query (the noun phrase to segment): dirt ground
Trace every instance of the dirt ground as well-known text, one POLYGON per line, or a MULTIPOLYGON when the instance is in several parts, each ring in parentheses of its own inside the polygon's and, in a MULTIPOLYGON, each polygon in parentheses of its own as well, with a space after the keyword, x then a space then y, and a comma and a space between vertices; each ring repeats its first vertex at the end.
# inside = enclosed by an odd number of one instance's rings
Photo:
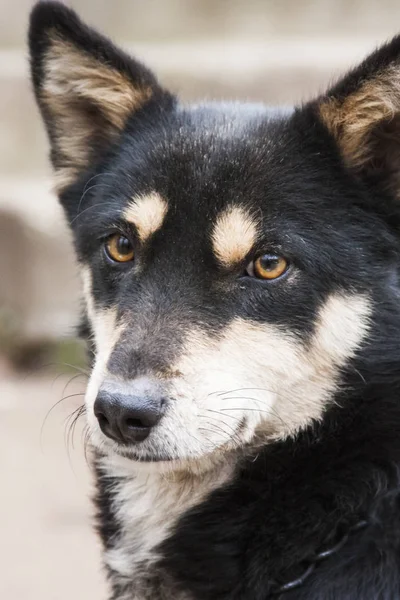
POLYGON ((44 422, 49 409, 64 396, 81 392, 84 388, 84 377, 68 382, 72 377, 42 371, 27 375, 15 374, 0 363, 0 469, 2 480, 0 496, 0 529, 1 533, 0 560, 2 566, 0 580, 0 598, 6 600, 105 600, 106 587, 102 577, 99 544, 91 528, 90 473, 84 457, 81 431, 77 428, 74 436, 75 448, 65 438, 66 425, 65 420, 81 403, 81 396, 73 396, 58 404, 44 422))

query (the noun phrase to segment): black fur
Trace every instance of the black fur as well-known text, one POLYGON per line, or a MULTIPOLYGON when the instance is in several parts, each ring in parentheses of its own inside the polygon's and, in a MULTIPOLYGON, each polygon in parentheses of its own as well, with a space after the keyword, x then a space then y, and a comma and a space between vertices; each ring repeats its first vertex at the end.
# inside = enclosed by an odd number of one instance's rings
MULTIPOLYGON (((167 368, 182 349, 184 333, 195 324, 218 337, 235 316, 256 323, 275 323, 307 344, 316 328, 318 310, 333 292, 366 293, 372 301, 371 327, 366 342, 341 371, 340 384, 322 419, 288 439, 240 454, 232 481, 185 514, 159 549, 161 557, 148 577, 153 589, 148 598, 188 598, 196 600, 265 600, 271 596, 275 581, 283 583, 295 579, 319 551, 332 544, 360 520, 367 520, 367 527, 349 536, 347 543, 329 558, 321 562, 299 588, 281 596, 285 600, 396 600, 400 598, 400 481, 400 341, 399 226, 400 208, 384 162, 355 171, 347 166, 338 145, 320 117, 319 106, 328 96, 343 98, 357 90, 364 81, 378 76, 389 66, 400 70, 400 37, 377 52, 320 99, 284 115, 255 106, 211 104, 183 109, 171 95, 161 90, 150 73, 80 22, 74 13, 56 3, 39 3, 32 15, 30 37, 33 82, 52 141, 57 134, 57 124, 51 120, 41 98, 49 27, 53 27, 84 52, 90 53, 127 75, 135 86, 143 77, 156 91, 151 101, 130 117, 117 141, 96 149, 89 169, 81 173, 61 195, 61 202, 72 225, 79 261, 92 266, 95 304, 100 307, 117 306, 120 313, 141 314, 110 358, 109 370, 127 379, 167 368), (217 215, 233 201, 261 216, 263 231, 253 255, 266 249, 284 252, 300 275, 290 287, 279 281, 268 284, 243 276, 247 260, 235 270, 224 270, 216 264, 208 239, 217 215), (114 227, 126 228, 120 216, 131 197, 155 190, 169 200, 170 209, 162 228, 143 249, 130 230, 138 257, 135 267, 114 268, 108 264, 100 245, 114 227), (96 185, 89 189, 91 177, 96 177, 96 185), (158 328, 150 327, 157 318, 158 328)), ((120 532, 111 503, 117 481, 97 470, 98 528, 106 550, 112 548, 120 532)), ((114 598, 135 598, 135 582, 122 582, 110 572, 114 598)), ((60 162, 52 149, 55 168, 60 162)))

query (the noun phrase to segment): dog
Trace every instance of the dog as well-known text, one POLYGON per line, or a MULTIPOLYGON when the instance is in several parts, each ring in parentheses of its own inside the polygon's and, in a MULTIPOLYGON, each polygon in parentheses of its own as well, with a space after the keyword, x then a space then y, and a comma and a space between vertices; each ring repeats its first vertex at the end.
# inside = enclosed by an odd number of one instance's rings
POLYGON ((74 11, 56 2, 39 2, 31 13, 29 39, 33 88, 49 136, 56 189, 73 234, 83 288, 85 310, 84 327, 94 357, 85 402, 96 481, 97 524, 104 548, 104 561, 112 600, 391 600, 400 599, 400 270, 400 36, 383 46, 323 94, 286 112, 260 105, 210 102, 187 106, 159 84, 153 73, 82 22, 74 11))

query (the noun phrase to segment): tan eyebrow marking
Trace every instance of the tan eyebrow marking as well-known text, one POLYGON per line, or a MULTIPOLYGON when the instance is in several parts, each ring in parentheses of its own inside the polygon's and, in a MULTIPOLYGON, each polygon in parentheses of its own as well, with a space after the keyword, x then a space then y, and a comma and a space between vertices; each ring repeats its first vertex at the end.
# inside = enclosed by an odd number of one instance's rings
POLYGON ((228 267, 233 265, 243 260, 255 244, 258 232, 258 225, 256 221, 243 207, 235 206, 231 206, 218 216, 212 235, 212 240, 213 250, 220 263, 228 267))
POLYGON ((154 192, 144 196, 134 198, 128 205, 123 214, 125 219, 136 227, 140 240, 144 242, 161 227, 168 209, 168 204, 158 193, 154 192))

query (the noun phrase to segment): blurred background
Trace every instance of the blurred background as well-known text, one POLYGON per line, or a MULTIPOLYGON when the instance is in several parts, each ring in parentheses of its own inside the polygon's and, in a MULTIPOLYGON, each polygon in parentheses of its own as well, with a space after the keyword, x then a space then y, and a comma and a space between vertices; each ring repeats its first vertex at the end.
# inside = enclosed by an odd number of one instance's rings
MULTIPOLYGON (((83 347, 74 338, 80 308, 79 287, 70 240, 58 203, 51 192, 51 175, 47 158, 48 147, 30 89, 25 39, 31 0, 0 0, 0 470, 3 482, 0 497, 1 569, 0 598, 11 600, 70 600, 74 598, 105 600, 106 592, 101 573, 98 543, 91 529, 90 472, 85 460, 80 424, 73 435, 73 412, 81 405, 86 378, 83 347)), ((157 72, 162 82, 186 100, 208 98, 249 99, 287 105, 308 99, 377 45, 400 30, 400 2, 394 0, 77 0, 65 3, 78 10, 84 18, 138 56, 157 72)))

